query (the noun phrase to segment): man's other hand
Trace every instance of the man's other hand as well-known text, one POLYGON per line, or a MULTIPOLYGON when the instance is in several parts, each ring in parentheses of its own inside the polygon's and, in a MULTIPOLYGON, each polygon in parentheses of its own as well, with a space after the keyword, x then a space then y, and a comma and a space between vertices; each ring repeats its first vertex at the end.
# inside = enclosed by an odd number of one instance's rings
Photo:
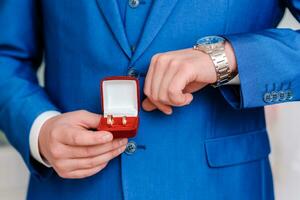
POLYGON ((109 161, 118 156, 125 150, 128 140, 129 139, 113 139, 113 135, 109 132, 103 131, 94 131, 97 127, 101 116, 96 114, 85 111, 77 111, 60 115, 52 118, 45 122, 41 130, 39 137, 39 149, 42 156, 55 170, 60 177, 72 179, 75 178, 85 178, 93 175, 105 168, 109 161))
MULTIPOLYGON (((189 49, 180 50, 167 52, 154 55, 151 61, 145 81, 144 92, 147 97, 143 102, 143 108, 147 111, 158 109, 168 115, 172 114, 172 107, 179 107, 187 105, 191 103, 193 99, 193 93, 200 90, 206 86, 217 81, 217 76, 214 64, 209 55, 200 51, 189 48, 189 49)), ((230 43, 226 41, 225 48, 225 52, 227 56, 229 64, 233 73, 237 73, 237 66, 233 49, 230 43)))

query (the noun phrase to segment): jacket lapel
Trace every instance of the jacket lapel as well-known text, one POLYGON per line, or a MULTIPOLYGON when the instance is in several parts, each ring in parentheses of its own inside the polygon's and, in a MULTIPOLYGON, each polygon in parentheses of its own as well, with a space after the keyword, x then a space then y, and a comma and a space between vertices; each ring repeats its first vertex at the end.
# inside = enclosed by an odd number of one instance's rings
POLYGON ((130 59, 132 55, 129 43, 127 39, 126 35, 122 21, 119 10, 117 2, 114 0, 97 0, 98 5, 104 16, 116 39, 120 45, 123 50, 130 59))
POLYGON ((166 21, 171 12, 175 6, 178 0, 155 0, 152 7, 151 11, 144 28, 140 41, 132 58, 131 63, 134 63, 143 53, 151 43, 162 27, 166 21))

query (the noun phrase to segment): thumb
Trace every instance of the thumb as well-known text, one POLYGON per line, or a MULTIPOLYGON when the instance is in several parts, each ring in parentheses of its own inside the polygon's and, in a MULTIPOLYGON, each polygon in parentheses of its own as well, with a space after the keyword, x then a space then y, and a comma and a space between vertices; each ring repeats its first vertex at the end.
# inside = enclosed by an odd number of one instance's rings
POLYGON ((149 112, 154 110, 158 108, 147 98, 143 101, 142 106, 145 111, 149 111, 149 112))
POLYGON ((77 111, 76 114, 79 120, 79 126, 80 126, 86 129, 94 129, 98 128, 99 123, 102 116, 101 115, 90 112, 83 110, 81 111, 77 111))
POLYGON ((188 105, 192 102, 193 98, 193 95, 189 93, 185 93, 184 95, 185 97, 185 101, 184 105, 188 105))

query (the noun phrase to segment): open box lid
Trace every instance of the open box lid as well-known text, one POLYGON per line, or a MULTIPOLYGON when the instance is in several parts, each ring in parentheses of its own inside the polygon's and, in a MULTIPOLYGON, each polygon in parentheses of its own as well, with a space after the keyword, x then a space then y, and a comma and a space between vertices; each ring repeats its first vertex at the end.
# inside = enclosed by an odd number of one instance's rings
POLYGON ((104 118, 108 115, 112 115, 115 117, 120 117, 124 116, 129 117, 137 117, 138 115, 140 101, 139 103, 139 83, 137 79, 133 77, 121 76, 112 77, 106 78, 101 82, 102 106, 104 118))

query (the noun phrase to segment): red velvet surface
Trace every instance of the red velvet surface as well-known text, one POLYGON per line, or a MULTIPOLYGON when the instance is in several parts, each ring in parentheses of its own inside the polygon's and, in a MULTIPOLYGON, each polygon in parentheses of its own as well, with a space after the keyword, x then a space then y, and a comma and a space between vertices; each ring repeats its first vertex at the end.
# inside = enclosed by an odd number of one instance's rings
POLYGON ((127 117, 127 124, 125 125, 122 124, 122 117, 114 117, 114 124, 112 125, 108 125, 107 122, 107 118, 105 117, 101 117, 100 123, 98 129, 98 130, 107 131, 111 132, 113 134, 114 138, 130 138, 135 136, 136 135, 139 123, 139 118, 137 117, 127 117))

